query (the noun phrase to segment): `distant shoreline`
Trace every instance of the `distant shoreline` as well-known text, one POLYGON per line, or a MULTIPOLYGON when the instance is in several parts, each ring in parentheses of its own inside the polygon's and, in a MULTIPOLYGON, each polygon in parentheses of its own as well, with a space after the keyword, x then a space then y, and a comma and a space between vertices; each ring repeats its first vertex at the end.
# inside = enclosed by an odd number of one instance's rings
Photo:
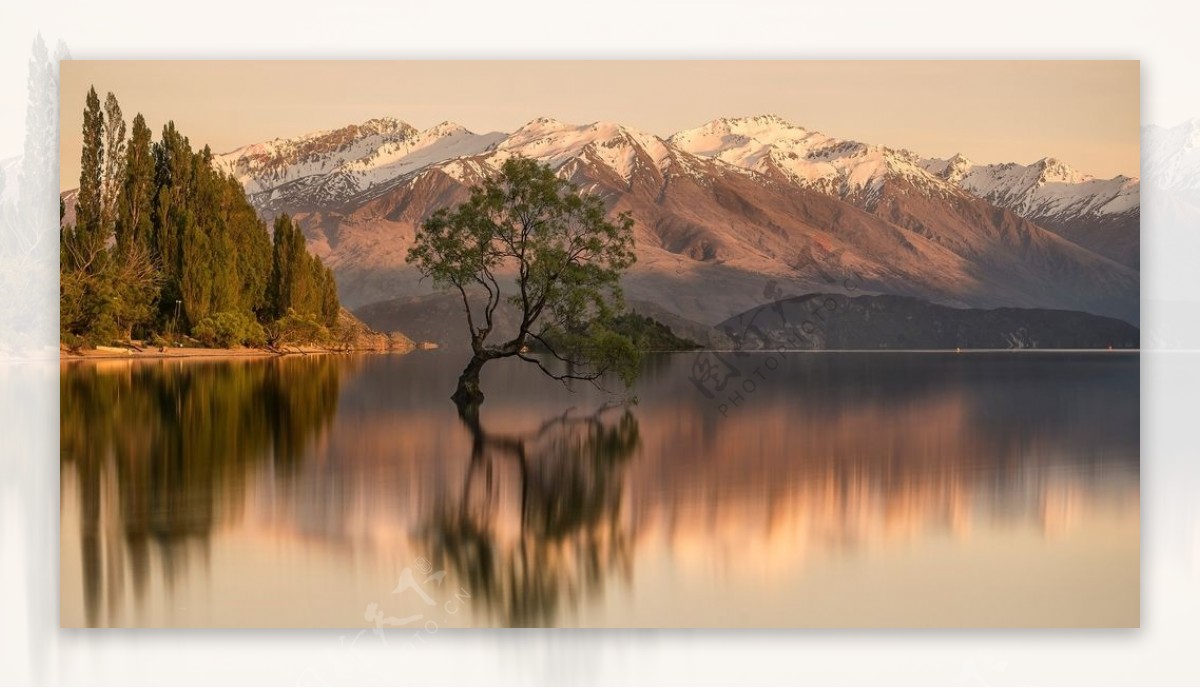
POLYGON ((808 354, 870 353, 956 353, 961 354, 984 353, 1100 353, 1104 354, 1127 353, 1140 353, 1140 348, 989 348, 934 349, 882 349, 697 349, 683 352, 657 351, 648 351, 644 353, 698 353, 761 354, 765 353, 808 354))
MULTIPOLYGON (((60 349, 59 361, 64 362, 139 360, 153 361, 166 360, 212 360, 264 358, 317 355, 384 354, 405 354, 424 349, 331 349, 316 347, 291 347, 279 350, 256 348, 216 348, 180 347, 165 350, 147 349, 143 351, 89 350, 79 353, 71 353, 60 349)), ((1089 353, 1100 354, 1127 354, 1140 353, 1140 349, 1071 349, 1027 348, 1022 349, 771 349, 740 350, 736 349, 697 349, 682 351, 645 351, 644 354, 699 354, 703 353, 740 355, 745 354, 962 354, 1000 353, 1015 354, 1089 353)))

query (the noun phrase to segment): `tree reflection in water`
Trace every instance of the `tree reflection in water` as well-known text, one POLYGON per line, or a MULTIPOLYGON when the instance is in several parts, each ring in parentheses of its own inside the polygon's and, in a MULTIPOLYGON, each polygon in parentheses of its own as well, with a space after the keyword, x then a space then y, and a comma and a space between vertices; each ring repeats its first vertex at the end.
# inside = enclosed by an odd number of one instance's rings
POLYGON ((209 537, 221 510, 237 510, 250 467, 260 462, 285 475, 295 469, 309 446, 327 430, 337 407, 340 379, 353 365, 335 357, 317 356, 243 361, 78 363, 60 377, 61 464, 73 472, 78 484, 85 611, 88 626, 101 621, 101 599, 106 600, 110 623, 120 607, 127 566, 138 607, 147 589, 152 549, 157 552, 168 589, 191 556, 208 557, 209 537))
POLYGON ((472 452, 461 490, 440 500, 424 533, 436 563, 450 568, 475 601, 480 599, 501 625, 514 627, 551 626, 563 602, 572 607, 585 595, 601 595, 605 579, 613 572, 630 576, 633 548, 632 525, 622 514, 626 470, 640 442, 638 421, 626 407, 605 406, 588 416, 574 415, 571 410, 543 422, 535 431, 523 435, 499 432, 483 427, 476 406, 459 406, 459 415, 472 437, 472 452))
POLYGON ((1138 480, 1137 357, 1094 354, 858 354, 788 357, 744 405, 723 415, 687 378, 694 357, 677 355, 659 370, 649 363, 637 408, 598 408, 605 395, 535 384, 520 366, 494 368, 496 396, 482 415, 447 404, 444 393, 462 367, 451 356, 415 355, 67 365, 62 369, 62 622, 64 626, 336 626, 362 624, 364 604, 382 601, 396 619, 431 611, 429 601, 384 597, 408 564, 441 569, 442 602, 467 592, 460 611, 427 617, 442 626, 833 625, 1073 623, 1093 625, 1137 622, 1138 480))

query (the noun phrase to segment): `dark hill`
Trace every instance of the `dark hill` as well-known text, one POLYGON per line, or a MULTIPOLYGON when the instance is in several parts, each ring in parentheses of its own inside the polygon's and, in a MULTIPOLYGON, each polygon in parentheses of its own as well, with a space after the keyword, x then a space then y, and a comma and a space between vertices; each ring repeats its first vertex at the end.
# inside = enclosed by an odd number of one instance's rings
POLYGON ((747 311, 717 326, 735 341, 735 348, 750 350, 775 349, 825 350, 992 349, 1138 349, 1140 337, 1138 328, 1121 320, 1077 311, 1021 308, 961 309, 938 305, 914 298, 886 295, 847 296, 835 294, 811 294, 778 301, 747 311))

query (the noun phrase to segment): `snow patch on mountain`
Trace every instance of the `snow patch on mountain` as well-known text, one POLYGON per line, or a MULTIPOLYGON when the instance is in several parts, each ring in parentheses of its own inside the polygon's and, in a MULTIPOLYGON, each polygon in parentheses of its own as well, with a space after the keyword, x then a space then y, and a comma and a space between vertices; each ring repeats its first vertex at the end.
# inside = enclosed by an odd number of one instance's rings
POLYGON ((343 200, 386 182, 446 159, 480 154, 505 137, 502 133, 475 134, 455 123, 445 122, 421 131, 396 118, 378 118, 356 125, 248 146, 215 157, 216 164, 235 176, 251 195, 262 194, 278 197, 280 188, 288 187, 288 193, 304 193, 316 200, 343 200))
POLYGON ((505 160, 518 155, 538 160, 569 176, 581 165, 606 168, 628 183, 641 170, 686 172, 694 166, 678 159, 684 156, 658 137, 620 124, 602 122, 574 125, 543 117, 531 121, 512 133, 475 134, 458 124, 447 121, 421 132, 396 119, 371 120, 360 125, 243 147, 216 158, 217 164, 234 175, 260 207, 292 203, 315 205, 370 197, 401 184, 414 184, 428 173, 439 172, 470 185, 497 171, 505 160))
POLYGON ((959 154, 948 159, 926 159, 921 162, 926 170, 995 205, 1007 208, 1023 216, 1034 220, 1051 218, 1057 221, 1119 215, 1139 209, 1140 185, 1137 178, 1118 176, 1111 179, 1099 179, 1075 169, 1060 160, 1048 157, 1029 165, 1013 163, 975 165, 959 154))
MULTIPOLYGON (((597 182, 596 170, 608 170, 601 177, 633 184, 635 178, 659 182, 674 175, 691 177, 700 186, 710 185, 714 174, 756 175, 762 183, 791 183, 872 209, 886 182, 901 181, 900 194, 915 192, 938 200, 975 196, 1034 220, 1061 224, 1117 217, 1136 224, 1140 187, 1137 178, 1096 179, 1050 157, 1032 164, 976 165, 960 154, 947 159, 924 158, 906 150, 836 138, 791 123, 775 115, 720 119, 664 139, 617 123, 568 124, 545 116, 532 120, 511 133, 476 134, 450 121, 421 131, 396 118, 380 118, 342 128, 247 146, 217 157, 217 164, 238 177, 260 210, 357 204, 405 184, 413 184, 437 172, 471 186, 497 171, 504 161, 519 154, 549 165, 565 177, 597 182)), ((1182 184, 1200 176, 1200 123, 1164 131, 1162 149, 1174 152, 1167 180, 1182 184)))
POLYGON ((662 172, 671 157, 671 152, 663 140, 655 136, 619 124, 599 122, 583 125, 571 125, 547 118, 540 118, 527 123, 496 146, 493 160, 498 163, 516 154, 538 160, 556 169, 575 159, 584 159, 608 167, 623 179, 630 179, 640 164, 648 161, 662 172))
POLYGON ((385 182, 413 171, 449 159, 477 155, 504 138, 504 134, 496 132, 487 134, 477 135, 459 125, 447 121, 401 140, 387 143, 368 155, 345 164, 342 171, 357 178, 359 189, 364 189, 379 183, 385 182))
POLYGON ((956 188, 923 168, 921 158, 909 151, 836 138, 795 125, 775 115, 761 115, 753 117, 716 119, 696 128, 679 132, 668 139, 670 144, 686 152, 723 161, 737 167, 770 175, 777 174, 799 185, 841 197, 877 191, 886 179, 898 177, 904 178, 921 188, 940 195, 953 195, 956 188))

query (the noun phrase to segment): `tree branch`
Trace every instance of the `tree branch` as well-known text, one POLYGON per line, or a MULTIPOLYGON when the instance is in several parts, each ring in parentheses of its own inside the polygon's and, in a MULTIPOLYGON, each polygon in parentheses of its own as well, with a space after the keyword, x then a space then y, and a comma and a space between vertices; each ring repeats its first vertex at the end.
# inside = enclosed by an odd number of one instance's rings
POLYGON ((569 381, 574 380, 586 381, 592 384, 598 389, 604 390, 604 387, 597 381, 607 370, 605 367, 587 374, 579 375, 568 373, 559 374, 553 372, 546 368, 542 362, 536 358, 528 356, 523 353, 517 352, 516 356, 522 360, 537 365, 542 372, 549 377, 565 384, 569 381))
POLYGON ((473 350, 476 350, 476 342, 483 343, 475 326, 469 301, 465 290, 461 283, 456 280, 451 281, 460 293, 467 319, 469 329, 471 334, 473 350))

